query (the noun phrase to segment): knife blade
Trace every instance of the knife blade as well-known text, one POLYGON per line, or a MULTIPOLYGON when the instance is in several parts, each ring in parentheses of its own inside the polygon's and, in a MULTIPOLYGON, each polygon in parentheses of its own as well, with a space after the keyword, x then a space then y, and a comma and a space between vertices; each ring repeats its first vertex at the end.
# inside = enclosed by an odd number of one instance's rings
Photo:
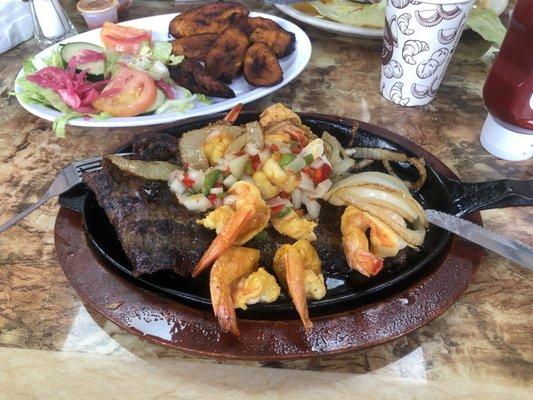
POLYGON ((428 209, 426 213, 428 220, 433 224, 451 232, 461 237, 499 254, 533 271, 533 248, 521 242, 511 240, 501 235, 488 230, 468 221, 449 214, 434 210, 428 209))

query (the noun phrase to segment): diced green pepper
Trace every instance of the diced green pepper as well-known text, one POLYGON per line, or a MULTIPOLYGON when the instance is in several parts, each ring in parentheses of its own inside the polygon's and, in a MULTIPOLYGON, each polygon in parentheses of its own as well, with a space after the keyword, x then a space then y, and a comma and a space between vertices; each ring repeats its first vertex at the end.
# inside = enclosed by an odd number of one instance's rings
POLYGON ((222 175, 221 171, 217 169, 214 169, 206 175, 202 188, 201 192, 205 195, 208 196, 210 193, 210 191, 214 186, 217 181, 222 175))
POLYGON ((250 160, 248 160, 245 165, 245 174, 251 176, 253 175, 254 171, 252 164, 250 160))
POLYGON ((290 213, 291 209, 290 207, 284 207, 281 211, 280 210, 276 216, 276 218, 282 218, 286 216, 290 213))
POLYGON ((260 241, 264 241, 268 240, 269 237, 267 232, 264 230, 255 236, 256 241, 257 240, 260 241))
POLYGON ((308 154, 306 155, 302 158, 306 161, 307 165, 311 164, 314 160, 314 159, 312 154, 308 154))
POLYGON ((291 163, 295 158, 296 157, 295 154, 289 153, 285 153, 287 154, 283 154, 279 162, 279 164, 282 168, 283 167, 291 163))

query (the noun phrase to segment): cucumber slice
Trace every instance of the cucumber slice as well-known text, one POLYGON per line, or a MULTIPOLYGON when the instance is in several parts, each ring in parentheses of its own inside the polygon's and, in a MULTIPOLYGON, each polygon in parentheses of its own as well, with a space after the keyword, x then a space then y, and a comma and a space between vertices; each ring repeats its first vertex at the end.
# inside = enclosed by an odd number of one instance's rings
MULTIPOLYGON (((79 55, 84 50, 90 50, 101 53, 105 53, 105 49, 99 46, 90 43, 78 42, 71 43, 65 44, 62 48, 60 53, 64 63, 67 65, 70 59, 75 56, 79 55)), ((82 64, 78 64, 76 67, 77 70, 85 70, 88 75, 97 76, 103 76, 105 64, 103 60, 82 64)))
POLYGON ((166 95, 164 93, 161 89, 157 88, 156 91, 156 98, 153 105, 144 113, 139 115, 150 115, 154 113, 167 99, 166 95))

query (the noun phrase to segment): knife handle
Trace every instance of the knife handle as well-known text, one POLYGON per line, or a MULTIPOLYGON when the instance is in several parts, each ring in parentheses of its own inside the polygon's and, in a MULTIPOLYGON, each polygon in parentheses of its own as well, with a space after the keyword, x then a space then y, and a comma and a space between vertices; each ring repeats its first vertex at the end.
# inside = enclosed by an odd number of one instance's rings
POLYGON ((463 182, 456 180, 446 179, 446 184, 452 200, 452 209, 455 215, 462 216, 471 212, 488 209, 499 208, 523 206, 533 206, 533 180, 528 180, 522 181, 505 179, 486 182, 463 182))

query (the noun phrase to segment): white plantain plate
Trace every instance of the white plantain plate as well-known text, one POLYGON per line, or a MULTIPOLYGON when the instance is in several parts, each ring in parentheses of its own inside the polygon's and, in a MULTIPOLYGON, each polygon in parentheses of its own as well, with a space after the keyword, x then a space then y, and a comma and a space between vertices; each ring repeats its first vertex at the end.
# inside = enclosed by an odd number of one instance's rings
MULTIPOLYGON (((236 97, 231 99, 210 98, 214 101, 208 105, 196 102, 194 108, 180 113, 172 112, 152 115, 122 118, 111 118, 104 120, 98 120, 91 118, 80 118, 69 120, 68 125, 88 127, 129 127, 162 124, 193 117, 215 113, 227 110, 240 103, 245 104, 263 97, 286 85, 299 75, 308 63, 311 55, 311 44, 309 38, 298 26, 282 18, 267 14, 252 12, 250 16, 268 18, 273 20, 285 29, 294 33, 296 39, 295 50, 289 55, 279 60, 283 71, 283 79, 281 83, 271 87, 255 87, 248 84, 241 75, 231 83, 230 87, 234 90, 236 97)), ((168 40, 168 23, 178 14, 167 14, 137 19, 123 22, 122 24, 152 31, 152 40, 168 40)), ((19 100, 22 106, 31 113, 41 118, 51 121, 62 115, 59 111, 37 104, 25 104, 19 100)), ((86 42, 101 45, 100 36, 100 29, 95 29, 66 39, 58 44, 63 44, 71 42, 86 42)), ((56 44, 40 52, 37 56, 44 58, 49 56, 56 44)), ((15 93, 20 93, 24 90, 15 83, 15 93)), ((22 74, 22 68, 17 75, 17 80, 22 74)))

